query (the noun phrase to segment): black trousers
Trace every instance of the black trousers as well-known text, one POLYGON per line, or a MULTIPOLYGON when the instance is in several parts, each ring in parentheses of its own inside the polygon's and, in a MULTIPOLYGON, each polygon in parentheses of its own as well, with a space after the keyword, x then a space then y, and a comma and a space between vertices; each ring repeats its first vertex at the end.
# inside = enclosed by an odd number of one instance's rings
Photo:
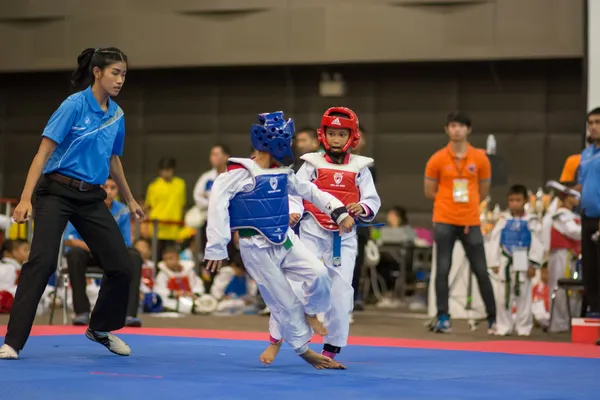
POLYGON ((356 227, 357 237, 357 253, 354 271, 353 273, 352 286, 354 290, 354 301, 362 301, 362 288, 360 288, 360 280, 362 272, 362 267, 364 263, 365 253, 365 247, 369 239, 370 235, 370 231, 368 227, 356 227))
POLYGON ((38 304, 50 277, 56 269, 61 238, 68 221, 70 221, 86 243, 104 271, 104 276, 96 305, 91 315, 90 329, 100 331, 113 331, 123 327, 126 320, 132 270, 131 261, 121 233, 112 215, 104 203, 106 192, 101 188, 92 191, 84 192, 63 185, 44 176, 36 189, 35 219, 35 229, 31 247, 29 261, 23 265, 9 320, 5 342, 17 351, 23 348, 30 333, 38 304))
POLYGON ((582 263, 585 299, 590 312, 600 312, 600 243, 592 240, 592 236, 598 229, 598 218, 591 218, 583 216, 582 221, 582 236, 581 240, 582 250, 582 263))
MULTIPOLYGON (((79 248, 71 248, 66 256, 68 267, 69 279, 72 287, 73 305, 74 311, 76 315, 86 314, 90 312, 90 303, 86 291, 87 284, 85 275, 89 267, 98 267, 99 263, 91 253, 79 248)), ((132 277, 130 287, 127 317, 137 317, 140 302, 139 295, 143 261, 139 252, 133 248, 129 248, 128 251, 132 266, 132 277)))
POLYGON ((446 315, 449 313, 449 277, 452 260, 452 256, 456 240, 460 240, 463 246, 472 271, 475 275, 489 319, 495 320, 496 316, 496 307, 493 289, 487 268, 483 238, 481 231, 479 226, 470 226, 467 233, 464 232, 466 227, 440 223, 435 223, 434 228, 434 236, 436 244, 436 269, 435 288, 437 304, 437 316, 446 315))

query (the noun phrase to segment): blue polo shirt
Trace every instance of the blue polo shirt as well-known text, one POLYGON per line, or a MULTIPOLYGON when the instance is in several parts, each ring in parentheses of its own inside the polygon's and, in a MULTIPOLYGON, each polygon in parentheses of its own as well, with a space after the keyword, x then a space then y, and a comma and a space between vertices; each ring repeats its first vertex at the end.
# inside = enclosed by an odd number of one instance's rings
MULTIPOLYGON (((128 248, 132 246, 130 213, 127 206, 119 201, 113 200, 110 211, 118 225, 125 242, 128 248)), ((73 225, 69 222, 64 234, 64 240, 74 239, 83 240, 73 225)))
POLYGON ((42 135, 52 140, 58 144, 44 169, 44 174, 56 172, 91 184, 103 184, 109 175, 110 159, 112 155, 121 156, 123 151, 125 132, 124 114, 121 108, 113 101, 109 99, 107 112, 103 111, 92 93, 91 86, 86 90, 73 94, 64 101, 51 117, 42 135))
POLYGON ((583 214, 587 217, 596 218, 600 218, 600 146, 589 145, 582 153, 580 162, 578 182, 582 185, 581 207, 583 214))

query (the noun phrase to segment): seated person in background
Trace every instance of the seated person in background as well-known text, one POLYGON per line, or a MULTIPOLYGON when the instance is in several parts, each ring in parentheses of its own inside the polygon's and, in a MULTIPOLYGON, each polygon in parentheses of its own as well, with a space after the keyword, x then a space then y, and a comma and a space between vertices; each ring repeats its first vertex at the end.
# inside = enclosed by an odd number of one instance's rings
POLYGON ((402 243, 409 244, 413 244, 416 238, 415 232, 408 222, 407 213, 403 207, 395 206, 386 213, 386 226, 381 228, 381 238, 384 243, 397 244, 402 243))
MULTIPOLYGON (((18 239, 6 239, 0 249, 0 313, 9 313, 13 302, 22 265, 28 260, 30 249, 30 245, 26 240, 18 239)), ((37 315, 42 314, 49 309, 51 302, 51 295, 55 287, 47 285, 41 300, 38 306, 37 315)))
MULTIPOLYGON (((86 292, 87 283, 85 274, 89 266, 98 266, 87 245, 83 240, 73 225, 69 222, 65 231, 64 237, 66 248, 65 248, 70 284, 71 284, 75 317, 72 321, 73 325, 88 325, 90 316, 90 301, 86 292)), ((142 259, 138 251, 132 248, 130 211, 127 206, 115 199, 118 195, 118 189, 114 180, 110 176, 103 186, 107 194, 105 201, 119 227, 129 251, 132 267, 132 276, 126 325, 130 327, 141 327, 141 321, 137 317, 139 305, 139 295, 142 267, 142 259)))
POLYGON ((156 277, 154 287, 155 291, 161 298, 164 309, 167 310, 187 314, 195 313, 195 302, 199 297, 205 293, 204 285, 202 281, 195 271, 195 262, 187 260, 180 260, 178 252, 176 248, 167 246, 163 251, 162 260, 158 264, 158 273, 156 277))
POLYGON ((237 314, 250 311, 252 309, 256 312, 256 296, 258 291, 256 284, 247 273, 244 267, 239 250, 230 254, 230 261, 229 265, 221 268, 215 277, 211 289, 211 295, 219 301, 216 312, 226 312, 232 314, 237 314))
POLYGON ((145 239, 139 239, 134 242, 133 247, 138 251, 142 259, 142 276, 140 285, 140 289, 141 293, 148 293, 152 291, 154 285, 155 269, 156 267, 154 263, 151 259, 151 247, 149 242, 145 239))
POLYGON ((541 280, 533 287, 532 298, 532 311, 534 320, 541 328, 548 328, 549 324, 550 314, 548 277, 548 265, 543 263, 541 270, 541 280))
POLYGON ((196 261, 198 253, 198 248, 197 235, 193 235, 183 241, 181 247, 182 249, 179 255, 181 260, 196 261))
MULTIPOLYGON (((406 211, 403 207, 395 206, 386 213, 386 226, 381 228, 381 241, 383 245, 406 245, 405 249, 399 253, 403 257, 406 270, 406 277, 409 282, 413 280, 411 275, 412 265, 413 247, 416 237, 413 228, 408 225, 408 220, 406 211)), ((377 305, 377 307, 384 308, 394 308, 400 305, 398 300, 393 298, 393 291, 395 287, 396 279, 395 274, 399 269, 398 261, 388 252, 382 251, 380 262, 377 267, 378 273, 384 278, 387 290, 383 298, 377 305)))

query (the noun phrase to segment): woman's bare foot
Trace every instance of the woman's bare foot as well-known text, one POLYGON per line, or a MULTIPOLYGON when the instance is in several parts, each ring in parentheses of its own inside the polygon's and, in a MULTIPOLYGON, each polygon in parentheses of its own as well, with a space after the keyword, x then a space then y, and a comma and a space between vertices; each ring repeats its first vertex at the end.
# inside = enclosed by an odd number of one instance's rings
POLYGON ((313 351, 309 349, 309 350, 299 356, 315 368, 320 370, 323 369, 346 369, 345 366, 332 359, 320 354, 313 351))
POLYGON ((275 359, 282 345, 283 341, 282 340, 275 344, 270 343, 269 345, 261 355, 260 357, 260 361, 265 365, 270 365, 275 359))
POLYGON ((316 315, 312 316, 308 315, 310 314, 304 314, 306 315, 306 319, 308 323, 316 334, 323 336, 327 335, 328 331, 321 321, 319 321, 316 315))

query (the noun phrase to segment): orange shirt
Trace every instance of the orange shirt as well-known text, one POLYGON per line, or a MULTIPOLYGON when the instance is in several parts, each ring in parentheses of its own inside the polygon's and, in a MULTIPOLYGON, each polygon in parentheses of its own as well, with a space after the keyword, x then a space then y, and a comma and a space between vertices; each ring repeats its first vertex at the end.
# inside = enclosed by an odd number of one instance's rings
POLYGON ((449 144, 431 156, 426 166, 425 175, 427 179, 435 180, 438 184, 438 190, 434 201, 433 222, 443 223, 461 226, 480 226, 480 216, 479 205, 480 201, 479 188, 480 182, 491 179, 491 165, 485 151, 468 145, 466 154, 461 159, 457 159, 449 144), (454 191, 457 180, 465 180, 469 200, 465 202, 455 202, 454 191))
POLYGON ((562 182, 576 182, 581 156, 581 154, 576 154, 568 157, 565 162, 559 181, 562 182))

